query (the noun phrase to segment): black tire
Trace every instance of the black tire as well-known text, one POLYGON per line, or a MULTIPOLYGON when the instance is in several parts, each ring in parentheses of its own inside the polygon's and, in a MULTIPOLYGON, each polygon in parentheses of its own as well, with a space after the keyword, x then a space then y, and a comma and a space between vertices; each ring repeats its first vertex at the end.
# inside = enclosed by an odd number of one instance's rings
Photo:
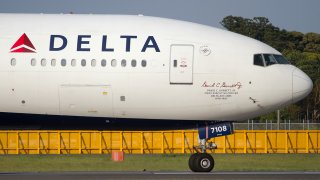
POLYGON ((194 172, 196 172, 194 164, 196 164, 194 162, 196 157, 198 153, 194 154, 192 154, 189 159, 189 162, 188 162, 190 170, 194 172))
POLYGON ((193 172, 210 172, 214 167, 214 160, 212 156, 206 153, 198 153, 195 157, 193 161, 194 162, 193 167, 195 171, 193 172))

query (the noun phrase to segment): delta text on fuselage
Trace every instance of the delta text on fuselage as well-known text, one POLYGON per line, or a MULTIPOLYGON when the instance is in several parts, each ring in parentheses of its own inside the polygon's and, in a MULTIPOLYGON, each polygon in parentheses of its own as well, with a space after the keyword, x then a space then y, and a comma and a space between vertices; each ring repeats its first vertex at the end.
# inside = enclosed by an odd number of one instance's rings
MULTIPOLYGON (((68 39, 66 36, 62 35, 50 35, 50 40, 49 51, 61 51, 68 47, 68 39)), ((91 50, 90 46, 91 40, 91 35, 78 35, 77 38, 77 46, 76 51, 85 51, 90 52, 91 50)), ((149 49, 152 49, 156 52, 160 52, 160 49, 158 45, 154 36, 148 36, 145 41, 144 45, 141 48, 141 52, 144 52, 149 49)), ((123 43, 124 50, 129 53, 131 50, 131 45, 133 40, 138 39, 138 36, 134 35, 120 35, 119 39, 124 42, 123 43)), ((108 44, 108 36, 106 35, 102 35, 101 42, 101 51, 104 52, 112 52, 116 51, 113 47, 108 44)))

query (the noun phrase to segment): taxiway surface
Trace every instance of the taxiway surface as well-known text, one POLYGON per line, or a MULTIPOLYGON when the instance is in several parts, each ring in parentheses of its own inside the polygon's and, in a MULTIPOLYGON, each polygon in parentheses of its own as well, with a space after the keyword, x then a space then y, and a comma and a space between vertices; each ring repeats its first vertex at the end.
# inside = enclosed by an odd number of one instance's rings
POLYGON ((184 179, 182 180, 191 179, 309 179, 320 179, 320 172, 218 172, 204 173, 182 172, 65 172, 35 173, 0 173, 0 179, 17 180, 44 180, 68 180, 72 179, 79 180, 86 180, 91 179, 95 180, 104 179, 184 179))

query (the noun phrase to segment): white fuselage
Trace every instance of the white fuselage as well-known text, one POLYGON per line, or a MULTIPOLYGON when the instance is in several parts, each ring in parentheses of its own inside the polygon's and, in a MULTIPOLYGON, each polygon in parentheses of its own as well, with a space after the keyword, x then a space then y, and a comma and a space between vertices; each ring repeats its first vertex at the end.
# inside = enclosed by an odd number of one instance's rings
POLYGON ((242 120, 264 114, 295 102, 306 96, 312 88, 312 83, 307 75, 292 65, 284 64, 276 64, 265 67, 253 65, 254 54, 280 54, 278 51, 256 40, 230 32, 198 24, 152 17, 104 15, 50 15, 0 14, 0 112, 59 115, 149 119, 202 120, 242 120), (20 43, 16 41, 25 33, 20 43), (26 38, 32 42, 33 48, 26 38))

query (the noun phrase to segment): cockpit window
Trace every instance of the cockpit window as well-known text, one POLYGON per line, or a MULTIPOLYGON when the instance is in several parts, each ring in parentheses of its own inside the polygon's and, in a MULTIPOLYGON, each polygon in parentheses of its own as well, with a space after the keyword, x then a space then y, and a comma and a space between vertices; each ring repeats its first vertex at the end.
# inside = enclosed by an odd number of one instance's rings
POLYGON ((272 54, 265 54, 263 55, 265 62, 266 66, 271 66, 269 65, 277 64, 277 62, 275 58, 274 58, 272 54))
POLYGON ((276 60, 279 64, 291 64, 289 62, 286 58, 281 55, 273 55, 276 60))
POLYGON ((254 65, 263 66, 264 66, 264 62, 261 54, 257 54, 255 55, 254 56, 254 65))
POLYGON ((290 64, 287 59, 285 59, 282 55, 268 54, 255 54, 254 57, 254 65, 261 66, 270 66, 274 64, 290 64))

